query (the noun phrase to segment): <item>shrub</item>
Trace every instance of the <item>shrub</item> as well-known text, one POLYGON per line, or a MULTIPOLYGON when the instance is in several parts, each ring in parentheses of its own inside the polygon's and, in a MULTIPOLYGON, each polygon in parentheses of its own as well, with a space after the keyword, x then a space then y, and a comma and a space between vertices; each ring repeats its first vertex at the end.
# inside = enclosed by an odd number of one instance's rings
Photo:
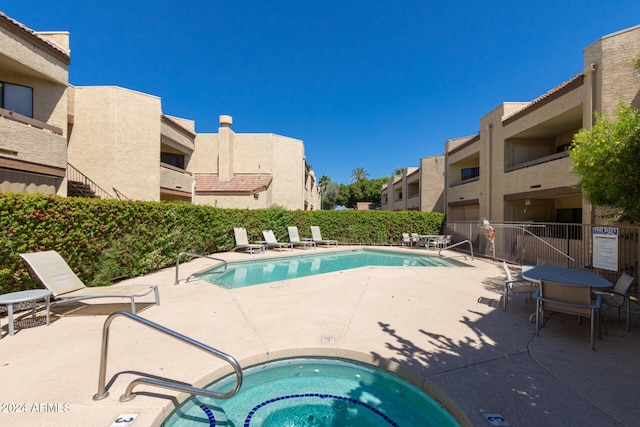
POLYGON ((20 257, 19 253, 49 250, 55 250, 60 253, 80 279, 88 285, 97 286, 110 284, 115 279, 142 275, 174 265, 177 254, 181 252, 208 254, 230 250, 234 248, 233 226, 246 227, 250 240, 262 240, 262 229, 272 229, 280 241, 288 241, 287 225, 298 225, 302 237, 310 237, 310 225, 320 225, 324 238, 338 240, 343 243, 367 244, 393 244, 401 241, 401 232, 415 232, 423 234, 437 234, 443 231, 444 214, 409 211, 399 212, 377 211, 289 211, 277 206, 262 210, 226 209, 180 203, 172 203, 105 200, 8 193, 0 193, 0 293, 36 288, 41 286, 20 257))

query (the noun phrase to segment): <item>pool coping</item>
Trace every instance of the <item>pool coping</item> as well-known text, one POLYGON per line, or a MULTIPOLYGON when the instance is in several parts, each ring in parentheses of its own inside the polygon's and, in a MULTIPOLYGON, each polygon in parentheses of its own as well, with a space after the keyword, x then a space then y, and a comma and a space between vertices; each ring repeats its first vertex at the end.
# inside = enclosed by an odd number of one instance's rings
MULTIPOLYGON (((282 282, 315 275, 331 273, 337 271, 351 270, 359 268, 378 267, 469 267, 469 265, 457 260, 441 256, 436 253, 426 253, 419 254, 414 252, 382 249, 373 249, 366 247, 357 247, 331 251, 332 252, 322 252, 306 253, 281 255, 277 257, 253 258, 246 260, 228 262, 227 269, 235 265, 253 265, 270 261, 283 261, 289 259, 294 259, 318 257, 325 257, 329 258, 332 254, 338 255, 361 252, 370 252, 390 254, 404 254, 420 258, 437 258, 456 265, 396 265, 398 266, 371 264, 351 267, 340 270, 326 271, 309 274, 303 276, 280 278, 261 283, 236 286, 225 283, 218 283, 208 280, 204 275, 211 271, 219 268, 225 264, 216 265, 209 269, 197 272, 191 275, 190 278, 202 280, 221 287, 224 289, 235 289, 259 285, 276 282, 282 282)), ((224 270, 218 277, 224 276, 228 272, 224 270)))

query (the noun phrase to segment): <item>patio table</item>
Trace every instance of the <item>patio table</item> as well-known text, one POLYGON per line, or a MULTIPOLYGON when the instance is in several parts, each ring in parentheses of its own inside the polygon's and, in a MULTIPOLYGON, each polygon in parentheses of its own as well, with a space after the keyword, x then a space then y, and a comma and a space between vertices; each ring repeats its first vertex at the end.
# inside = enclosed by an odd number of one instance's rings
POLYGON ((588 286, 595 289, 611 288, 613 284, 596 273, 589 271, 577 269, 545 265, 527 266, 522 266, 522 277, 527 280, 537 283, 546 280, 577 285, 581 285, 588 286))
MULTIPOLYGON (((10 336, 14 335, 14 320, 13 316, 14 312, 14 304, 29 303, 35 303, 40 300, 44 300, 46 307, 46 324, 49 325, 50 299, 52 292, 47 289, 37 289, 33 290, 29 290, 21 291, 0 295, 0 306, 6 306, 8 314, 8 328, 10 336)), ((35 321, 35 305, 34 307, 33 317, 35 321)))

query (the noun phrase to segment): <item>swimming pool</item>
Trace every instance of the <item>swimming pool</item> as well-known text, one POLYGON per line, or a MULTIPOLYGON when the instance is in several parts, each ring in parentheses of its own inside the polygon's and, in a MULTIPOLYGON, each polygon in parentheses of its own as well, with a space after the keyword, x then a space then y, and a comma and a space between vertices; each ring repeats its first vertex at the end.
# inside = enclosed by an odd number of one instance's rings
MULTIPOLYGON (((432 398, 412 385, 391 374, 371 366, 342 359, 323 359, 307 357, 275 361, 245 369, 243 385, 238 394, 226 401, 197 396, 190 398, 173 412, 164 423, 165 427, 208 426, 280 427, 285 426, 368 426, 372 427, 407 426, 458 426, 459 424, 447 410, 432 398)), ((229 390, 232 386, 233 378, 227 377, 210 385, 208 389, 229 390)))
POLYGON ((455 267, 465 266, 465 264, 449 259, 437 256, 423 255, 367 249, 354 250, 319 254, 308 254, 290 257, 246 261, 229 263, 226 272, 222 266, 194 275, 201 279, 228 289, 250 286, 265 283, 288 280, 296 278, 368 266, 455 267))

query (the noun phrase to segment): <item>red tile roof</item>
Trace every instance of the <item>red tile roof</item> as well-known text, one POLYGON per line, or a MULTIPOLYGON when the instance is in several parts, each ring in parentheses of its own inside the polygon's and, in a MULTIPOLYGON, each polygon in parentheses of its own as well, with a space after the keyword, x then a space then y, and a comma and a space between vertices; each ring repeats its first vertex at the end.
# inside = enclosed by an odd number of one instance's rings
POLYGON ((568 92, 582 85, 584 80, 584 74, 580 73, 570 79, 564 82, 542 95, 532 101, 519 110, 502 120, 502 124, 506 125, 536 109, 554 100, 568 92))
POLYGON ((247 194, 254 194, 266 190, 272 181, 272 177, 268 175, 234 175, 230 181, 220 181, 218 174, 196 174, 195 178, 196 184, 196 193, 224 193, 247 194))
POLYGON ((0 26, 12 32, 22 38, 26 39, 44 49, 58 58, 68 65, 70 62, 70 57, 69 53, 50 41, 46 38, 39 35, 38 33, 27 27, 23 24, 9 17, 1 11, 0 14, 0 26))

